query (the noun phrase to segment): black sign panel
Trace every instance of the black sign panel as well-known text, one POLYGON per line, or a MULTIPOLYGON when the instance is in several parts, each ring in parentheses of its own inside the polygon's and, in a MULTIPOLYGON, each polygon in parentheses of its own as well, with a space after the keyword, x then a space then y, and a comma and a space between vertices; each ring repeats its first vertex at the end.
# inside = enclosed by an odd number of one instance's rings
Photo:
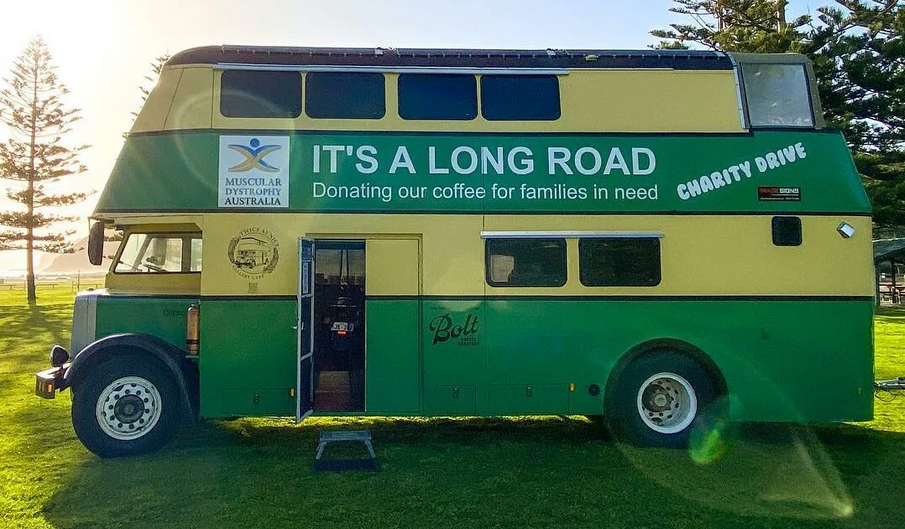
POLYGON ((758 197, 759 201, 800 201, 801 199, 800 187, 758 187, 758 197))

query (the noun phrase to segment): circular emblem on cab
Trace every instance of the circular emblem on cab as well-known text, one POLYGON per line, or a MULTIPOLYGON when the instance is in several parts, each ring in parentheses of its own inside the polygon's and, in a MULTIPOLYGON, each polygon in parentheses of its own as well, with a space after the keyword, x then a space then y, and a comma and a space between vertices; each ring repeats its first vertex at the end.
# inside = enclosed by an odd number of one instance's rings
POLYGON ((268 230, 256 227, 250 227, 244 229, 235 237, 230 240, 227 251, 227 255, 236 273, 242 277, 250 280, 259 279, 273 271, 279 262, 279 242, 268 230))

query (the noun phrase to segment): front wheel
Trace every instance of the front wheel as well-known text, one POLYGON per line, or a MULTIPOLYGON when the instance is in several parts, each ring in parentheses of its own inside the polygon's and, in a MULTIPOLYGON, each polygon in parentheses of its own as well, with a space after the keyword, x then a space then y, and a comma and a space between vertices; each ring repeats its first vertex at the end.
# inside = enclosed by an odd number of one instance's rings
POLYGON ((77 435, 82 443, 91 451, 101 457, 112 457, 138 455, 156 450, 170 439, 179 421, 179 397, 178 388, 171 373, 156 361, 134 356, 114 357, 91 368, 85 379, 73 389, 72 423, 77 435))
POLYGON ((607 394, 607 415, 610 428, 622 439, 640 446, 687 447, 691 427, 703 408, 712 402, 716 396, 714 385, 707 372, 690 357, 670 351, 657 351, 632 361, 613 382, 614 386, 607 394))

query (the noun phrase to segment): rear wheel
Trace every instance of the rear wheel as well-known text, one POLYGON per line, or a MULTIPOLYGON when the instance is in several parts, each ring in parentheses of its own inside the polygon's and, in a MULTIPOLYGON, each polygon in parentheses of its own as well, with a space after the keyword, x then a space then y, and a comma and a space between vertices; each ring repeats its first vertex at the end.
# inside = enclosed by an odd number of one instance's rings
POLYGON ((91 451, 101 457, 111 457, 137 455, 157 450, 170 439, 179 421, 179 395, 177 385, 168 370, 155 361, 133 356, 114 357, 90 368, 90 372, 73 390, 72 422, 77 435, 83 444, 91 451))
POLYGON ((613 383, 613 387, 607 394, 606 402, 608 423, 618 438, 639 446, 687 447, 691 427, 703 408, 714 400, 716 396, 714 384, 707 372, 690 357, 671 351, 658 351, 643 356, 631 362, 613 383))

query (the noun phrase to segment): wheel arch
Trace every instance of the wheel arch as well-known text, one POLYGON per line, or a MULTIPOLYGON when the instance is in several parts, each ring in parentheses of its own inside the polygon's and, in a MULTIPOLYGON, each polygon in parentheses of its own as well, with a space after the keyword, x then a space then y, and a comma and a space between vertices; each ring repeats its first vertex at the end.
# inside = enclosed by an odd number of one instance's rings
POLYGON ((607 378, 604 396, 604 403, 611 397, 611 392, 615 386, 617 381, 626 367, 637 359, 649 354, 664 351, 670 351, 685 355, 702 367, 713 383, 718 395, 726 395, 728 391, 728 386, 722 371, 709 355, 695 345, 683 340, 672 338, 660 338, 643 342, 633 347, 619 358, 607 378))
POLYGON ((173 375, 179 388, 181 413, 183 417, 192 423, 198 422, 198 401, 197 396, 198 376, 197 367, 191 362, 187 360, 185 351, 158 337, 147 334, 134 333, 107 336, 92 343, 76 354, 64 376, 64 387, 71 387, 90 374, 91 368, 114 356, 128 355, 153 359, 161 364, 173 375))

